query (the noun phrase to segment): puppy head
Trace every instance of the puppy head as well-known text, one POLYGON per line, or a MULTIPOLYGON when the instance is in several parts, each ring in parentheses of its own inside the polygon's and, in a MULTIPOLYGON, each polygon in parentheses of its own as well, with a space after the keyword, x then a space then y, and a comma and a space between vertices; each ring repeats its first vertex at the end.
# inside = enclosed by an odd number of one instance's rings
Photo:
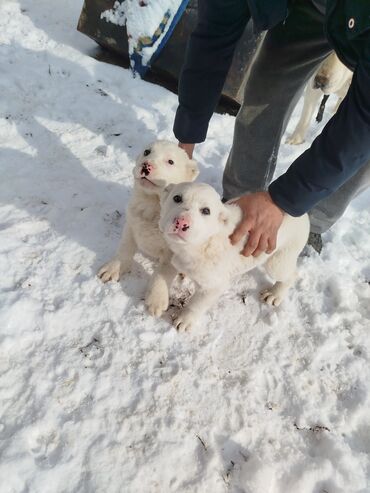
POLYGON ((330 94, 340 89, 348 77, 350 77, 351 73, 347 67, 343 65, 335 53, 330 54, 324 62, 323 62, 313 80, 313 87, 317 89, 321 89, 324 94, 330 94))
POLYGON ((181 183, 183 184, 174 185, 167 187, 164 191, 161 198, 161 215, 159 223, 159 227, 169 244, 196 245, 204 244, 207 240, 223 231, 226 237, 232 231, 234 226, 239 221, 240 210, 237 206, 231 205, 224 205, 216 191, 209 185, 202 183, 181 183))
POLYGON ((197 176, 199 172, 195 161, 189 158, 184 150, 178 147, 178 145, 170 141, 159 140, 145 147, 141 153, 137 158, 133 173, 137 185, 147 193, 155 194, 159 195, 166 185, 180 183, 186 181, 193 181, 197 176))

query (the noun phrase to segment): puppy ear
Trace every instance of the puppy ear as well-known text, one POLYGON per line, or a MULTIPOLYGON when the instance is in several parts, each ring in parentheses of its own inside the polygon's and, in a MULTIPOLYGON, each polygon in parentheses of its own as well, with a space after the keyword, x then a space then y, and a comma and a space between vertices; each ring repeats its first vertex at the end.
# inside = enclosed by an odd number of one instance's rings
POLYGON ((235 204, 231 204, 222 204, 221 210, 219 214, 219 221, 227 228, 233 228, 237 225, 241 218, 241 209, 235 204))
POLYGON ((229 219, 227 212, 227 210, 223 209, 219 214, 219 221, 224 224, 226 225, 229 219))
POLYGON ((173 189, 175 185, 173 184, 169 184, 161 191, 160 198, 160 204, 162 205, 166 200, 173 189))
POLYGON ((193 159, 189 159, 188 165, 189 173, 189 181, 194 181, 197 177, 199 175, 199 171, 197 163, 193 159))

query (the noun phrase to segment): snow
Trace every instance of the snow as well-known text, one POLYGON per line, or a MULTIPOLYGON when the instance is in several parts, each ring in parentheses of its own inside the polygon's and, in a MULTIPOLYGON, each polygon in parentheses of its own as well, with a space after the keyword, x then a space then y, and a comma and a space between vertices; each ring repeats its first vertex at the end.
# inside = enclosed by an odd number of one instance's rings
MULTIPOLYGON (((101 14, 101 19, 106 19, 107 21, 119 26, 125 26, 127 21, 126 10, 126 4, 125 0, 121 2, 115 1, 112 9, 105 10, 101 14)), ((137 6, 139 4, 136 2, 137 6)))
MULTIPOLYGON (((103 285, 96 276, 97 268, 114 252, 124 220, 125 209, 132 187, 131 169, 135 156, 145 144, 157 138, 173 138, 171 131, 177 97, 164 89, 133 78, 129 71, 97 61, 86 55, 94 44, 75 30, 82 2, 66 0, 62 3, 39 0, 3 1, 0 8, 0 167, 0 475, 1 493, 120 492, 243 493, 364 493, 370 491, 370 346, 369 339, 370 297, 370 192, 364 193, 324 238, 325 244, 321 257, 311 252, 300 259, 299 278, 288 299, 277 310, 260 304, 257 291, 268 281, 260 270, 238 279, 196 331, 178 334, 166 318, 155 320, 146 314, 143 298, 152 264, 139 255, 132 273, 116 284, 103 285)), ((215 114, 207 142, 197 147, 196 157, 201 167, 200 179, 220 188, 222 171, 232 139, 233 117, 215 114)), ((283 144, 279 160, 280 172, 307 146, 292 147, 283 144)), ((179 283, 175 289, 180 298, 186 294, 188 285, 179 283)), ((311 139, 322 127, 313 125, 311 139)), ((288 132, 298 120, 296 112, 288 132)))

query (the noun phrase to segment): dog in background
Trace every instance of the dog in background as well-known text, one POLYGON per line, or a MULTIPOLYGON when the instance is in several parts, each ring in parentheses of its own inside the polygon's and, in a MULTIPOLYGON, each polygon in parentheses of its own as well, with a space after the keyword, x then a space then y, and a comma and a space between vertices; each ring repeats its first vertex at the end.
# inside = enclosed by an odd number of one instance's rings
POLYGON ((113 258, 99 269, 98 275, 104 283, 108 281, 119 281, 120 277, 129 271, 134 255, 138 250, 148 257, 159 261, 159 265, 153 275, 146 297, 146 304, 151 314, 158 316, 168 308, 168 294, 167 283, 162 276, 172 279, 177 275, 170 262, 171 253, 158 226, 160 214, 160 195, 166 186, 186 181, 192 181, 198 176, 198 169, 196 163, 188 157, 185 151, 172 142, 161 140, 148 145, 137 158, 133 171, 134 181, 133 192, 126 213, 126 221, 117 251, 113 258))
MULTIPOLYGON (((209 185, 202 183, 184 183, 167 187, 163 193, 159 226, 173 254, 171 262, 175 269, 189 277, 196 284, 196 291, 187 306, 176 316, 175 325, 178 329, 187 330, 196 324, 202 314, 206 312, 228 287, 234 276, 250 270, 259 265, 264 265, 266 272, 277 282, 261 292, 261 299, 268 304, 278 306, 289 288, 295 282, 297 258, 307 242, 309 230, 309 220, 307 214, 297 218, 286 214, 278 233, 276 250, 270 254, 263 253, 258 257, 240 255, 246 239, 235 245, 231 244, 229 237, 242 218, 242 211, 237 205, 230 203, 223 204, 217 192, 209 185)), ((171 279, 167 277, 168 289, 170 288, 171 279)))
POLYGON ((324 95, 316 120, 321 121, 327 99, 329 95, 334 94, 338 97, 338 101, 334 111, 336 112, 340 104, 346 95, 352 80, 352 73, 338 58, 334 51, 320 66, 315 74, 309 81, 305 90, 303 110, 299 121, 293 133, 286 141, 289 144, 295 145, 302 144, 305 140, 306 134, 312 119, 313 114, 316 112, 320 98, 324 95))

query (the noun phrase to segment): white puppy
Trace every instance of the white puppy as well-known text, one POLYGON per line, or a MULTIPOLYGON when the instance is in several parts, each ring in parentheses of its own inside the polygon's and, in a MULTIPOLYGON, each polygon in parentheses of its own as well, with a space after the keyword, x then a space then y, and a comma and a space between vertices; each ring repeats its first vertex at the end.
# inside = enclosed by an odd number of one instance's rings
MULTIPOLYGON (((341 102, 347 93, 352 79, 352 73, 338 58, 333 51, 320 66, 314 75, 309 81, 306 88, 302 113, 299 121, 292 135, 287 140, 287 144, 297 145, 303 143, 313 115, 317 109, 320 98, 324 95, 328 96, 332 94, 338 95, 338 101, 334 111, 336 112, 341 102)), ((325 99, 322 104, 325 106, 325 99)))
MULTIPOLYGON (((270 254, 262 254, 258 257, 245 257, 240 254, 245 240, 234 246, 230 243, 229 236, 243 217, 241 210, 237 205, 222 203, 218 194, 211 186, 201 183, 185 183, 169 187, 163 192, 161 214, 159 225, 169 246, 173 253, 172 263, 178 272, 182 272, 195 282, 197 289, 187 306, 180 312, 175 321, 177 327, 185 330, 194 325, 202 314, 207 311, 229 285, 232 279, 236 274, 249 271, 256 266, 263 264, 270 277, 276 281, 274 285, 261 292, 261 299, 269 304, 277 306, 295 279, 297 259, 307 240, 309 232, 309 220, 306 214, 297 218, 285 214, 278 234, 276 250, 270 254)), ((168 284, 173 280, 167 278, 168 284)))
POLYGON ((173 279, 177 273, 170 264, 171 254, 158 227, 160 212, 160 194, 167 185, 194 180, 198 174, 197 165, 193 160, 189 159, 185 151, 172 142, 166 141, 157 141, 147 147, 138 157, 133 171, 134 179, 133 193, 126 212, 126 221, 118 249, 114 257, 99 269, 98 275, 104 282, 111 281, 118 281, 122 275, 129 271, 135 253, 139 250, 144 254, 159 261, 159 266, 153 276, 146 298, 146 303, 151 314, 159 316, 168 306, 168 293, 167 284, 163 279, 163 275, 173 279))

